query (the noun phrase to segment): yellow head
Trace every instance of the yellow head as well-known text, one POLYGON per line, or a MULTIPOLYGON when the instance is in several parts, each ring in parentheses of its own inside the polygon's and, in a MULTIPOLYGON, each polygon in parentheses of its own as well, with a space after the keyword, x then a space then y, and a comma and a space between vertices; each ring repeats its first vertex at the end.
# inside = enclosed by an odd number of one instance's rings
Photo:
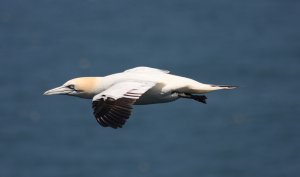
POLYGON ((66 95, 75 96, 83 98, 91 98, 97 94, 98 94, 97 91, 99 86, 100 78, 98 77, 81 77, 79 78, 71 79, 61 86, 59 87, 54 88, 45 92, 44 95, 66 95))

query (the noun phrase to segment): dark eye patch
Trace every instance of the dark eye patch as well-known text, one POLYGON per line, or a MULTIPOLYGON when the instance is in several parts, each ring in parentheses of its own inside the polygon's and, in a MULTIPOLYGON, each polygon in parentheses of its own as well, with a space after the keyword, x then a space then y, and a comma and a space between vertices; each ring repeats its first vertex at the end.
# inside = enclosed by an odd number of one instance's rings
POLYGON ((66 86, 71 89, 75 89, 75 87, 72 83, 71 85, 66 86))

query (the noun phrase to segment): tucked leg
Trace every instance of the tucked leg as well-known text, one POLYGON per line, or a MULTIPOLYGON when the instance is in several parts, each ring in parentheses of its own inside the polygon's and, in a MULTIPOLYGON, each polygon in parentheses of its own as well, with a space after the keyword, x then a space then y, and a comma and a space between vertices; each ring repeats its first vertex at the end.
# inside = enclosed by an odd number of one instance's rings
POLYGON ((204 95, 194 95, 187 93, 178 93, 178 96, 182 98, 194 99, 195 100, 199 102, 201 102, 205 104, 207 103, 206 101, 207 97, 204 95))

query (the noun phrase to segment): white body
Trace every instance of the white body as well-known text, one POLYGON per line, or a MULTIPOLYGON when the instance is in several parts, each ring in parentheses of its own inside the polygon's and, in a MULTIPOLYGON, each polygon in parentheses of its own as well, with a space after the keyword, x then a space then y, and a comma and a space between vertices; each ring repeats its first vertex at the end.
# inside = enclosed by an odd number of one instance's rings
MULTIPOLYGON (((136 81, 141 82, 148 81, 156 83, 156 85, 150 89, 139 98, 135 104, 139 105, 144 104, 151 104, 168 102, 173 101, 179 98, 177 93, 173 92, 179 92, 195 94, 203 94, 215 90, 223 89, 218 87, 213 87, 208 84, 203 84, 194 80, 187 78, 161 72, 139 72, 141 73, 135 72, 121 72, 123 73, 118 73, 99 78, 99 84, 98 88, 97 93, 101 93, 102 91, 106 90, 116 83, 124 82, 129 81, 136 81)), ((88 98, 91 98, 95 95, 89 95, 88 98)))
POLYGON ((204 84, 188 78, 169 74, 169 71, 146 67, 138 67, 127 70, 123 72, 110 75, 103 77, 82 77, 73 79, 68 81, 63 85, 45 92, 44 95, 67 95, 90 99, 92 99, 92 105, 97 122, 101 125, 105 127, 109 126, 113 128, 121 128, 129 117, 134 103, 139 105, 171 102, 181 97, 193 99, 200 102, 205 103, 206 96, 193 94, 202 94, 217 90, 226 89, 234 89, 234 86, 223 86, 204 84))

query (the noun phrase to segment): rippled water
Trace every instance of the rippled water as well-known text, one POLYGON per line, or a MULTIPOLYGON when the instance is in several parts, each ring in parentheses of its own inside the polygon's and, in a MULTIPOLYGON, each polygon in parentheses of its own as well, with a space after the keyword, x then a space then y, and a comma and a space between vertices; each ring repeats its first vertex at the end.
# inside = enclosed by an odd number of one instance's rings
POLYGON ((279 1, 258 0, 246 1, 219 1, 215 0, 207 2, 194 0, 152 1, 119 0, 107 1, 76 1, 64 0, 60 1, 4 0, 0 2, 0 93, 1 97, 0 116, 0 177, 7 177, 49 177, 58 176, 62 177, 103 176, 109 177, 156 176, 188 176, 223 177, 240 176, 246 177, 279 176, 296 176, 300 173, 299 110, 300 45, 299 2, 291 0, 279 1), (41 94, 46 90, 64 83, 68 79, 80 76, 99 76, 117 72, 140 65, 148 66, 171 70, 175 74, 190 77, 205 83, 241 85, 238 90, 217 92, 208 94, 208 104, 204 105, 190 100, 181 100, 167 104, 144 106, 136 106, 132 116, 124 128, 116 130, 100 127, 92 115, 91 101, 62 96, 45 97, 41 94))

